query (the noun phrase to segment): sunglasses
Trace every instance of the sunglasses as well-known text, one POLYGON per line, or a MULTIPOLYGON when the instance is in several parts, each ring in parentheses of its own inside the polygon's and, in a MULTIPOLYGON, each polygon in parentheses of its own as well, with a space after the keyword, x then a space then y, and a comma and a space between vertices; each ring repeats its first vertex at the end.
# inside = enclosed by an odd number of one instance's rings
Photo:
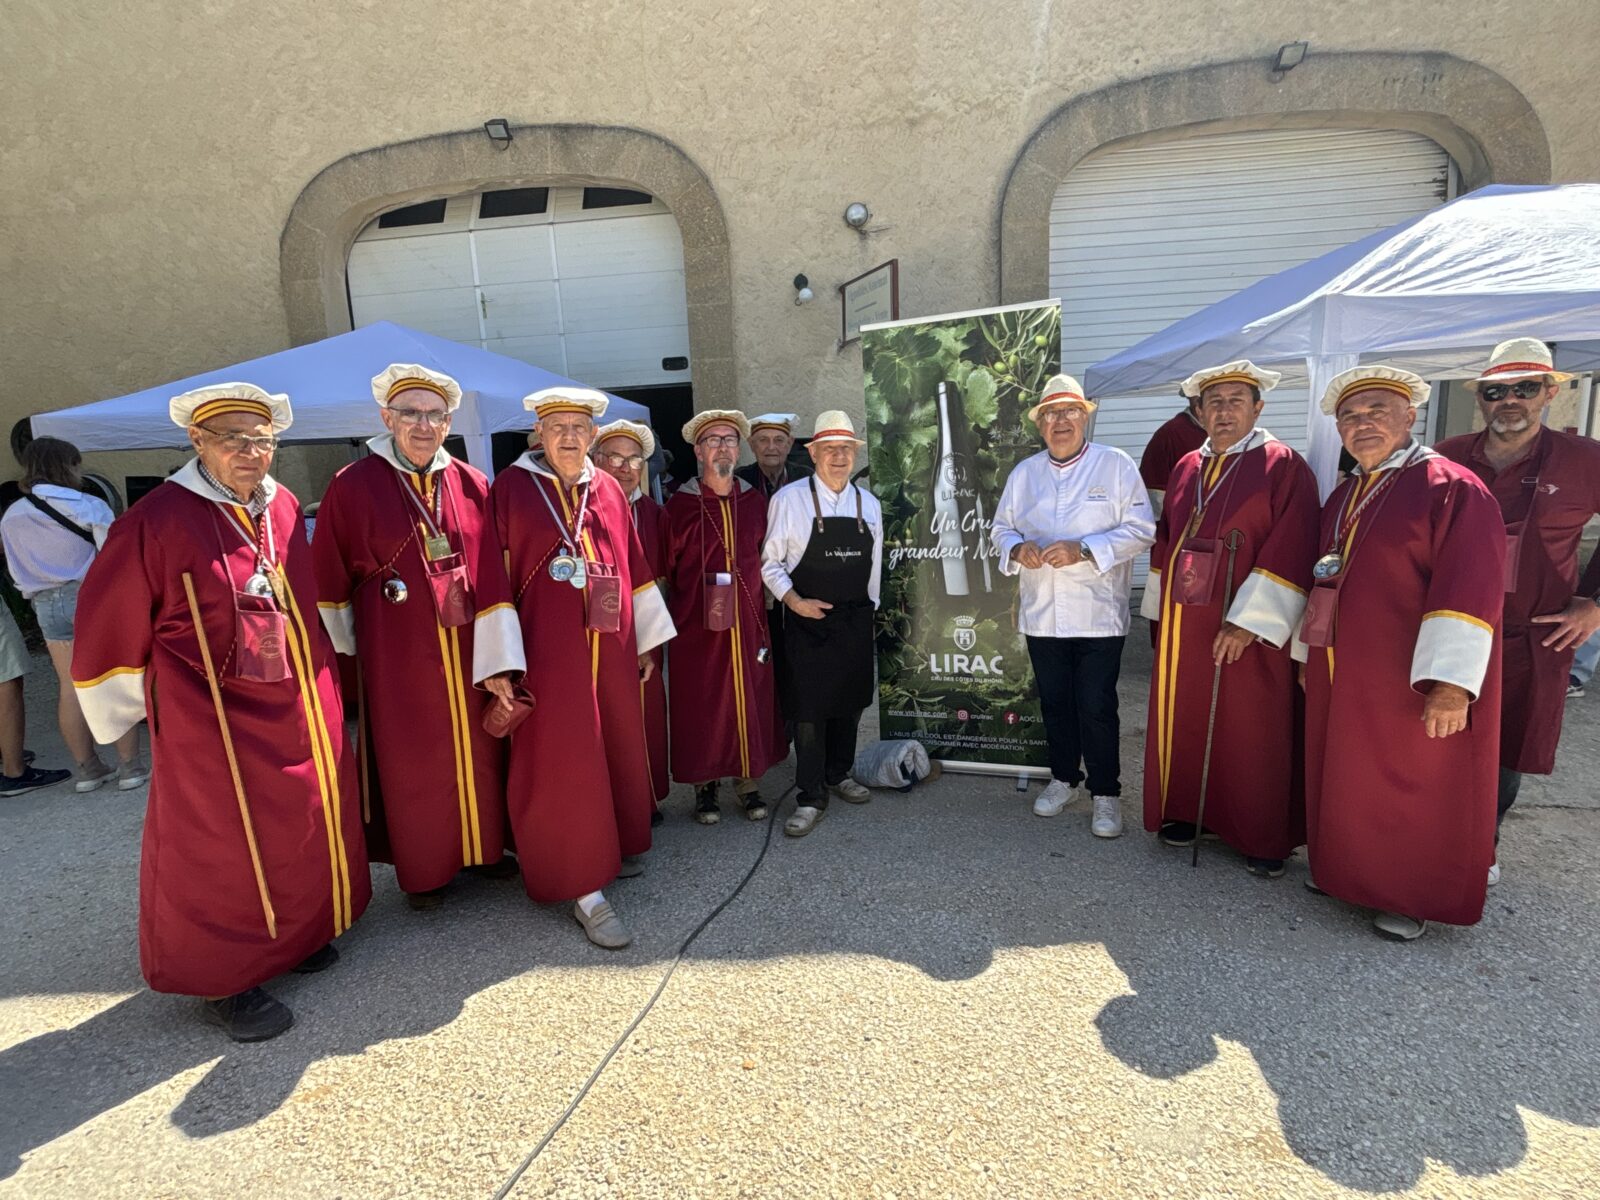
POLYGON ((1504 400, 1509 395, 1521 400, 1530 400, 1542 394, 1546 385, 1542 379, 1527 379, 1511 384, 1490 384, 1480 385, 1478 392, 1481 399, 1490 403, 1497 403, 1504 400))
POLYGON ((606 452, 597 454, 596 458, 604 464, 616 469, 625 465, 636 471, 641 469, 646 460, 642 455, 627 455, 606 452))

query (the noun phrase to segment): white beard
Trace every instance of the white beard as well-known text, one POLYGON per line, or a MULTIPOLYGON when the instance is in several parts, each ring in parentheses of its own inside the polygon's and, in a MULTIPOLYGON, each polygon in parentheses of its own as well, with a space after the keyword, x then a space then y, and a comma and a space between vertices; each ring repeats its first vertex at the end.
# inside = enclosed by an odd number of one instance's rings
POLYGON ((712 472, 720 479, 727 479, 733 474, 733 468, 732 464, 725 462, 717 462, 712 464, 712 472))
POLYGON ((1519 433, 1529 428, 1532 422, 1528 417, 1505 417, 1497 416, 1490 424, 1490 429, 1499 434, 1510 434, 1519 433))

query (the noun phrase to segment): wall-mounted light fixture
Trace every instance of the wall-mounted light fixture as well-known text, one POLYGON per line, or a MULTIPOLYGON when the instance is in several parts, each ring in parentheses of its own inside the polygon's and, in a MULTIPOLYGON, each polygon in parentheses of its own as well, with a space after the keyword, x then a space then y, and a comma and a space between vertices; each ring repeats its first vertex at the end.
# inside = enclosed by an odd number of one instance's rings
POLYGON ((493 118, 484 123, 484 131, 498 150, 506 150, 514 139, 508 122, 505 118, 493 118))
POLYGON ((792 281, 796 292, 794 304, 799 305, 808 303, 813 300, 814 294, 810 286, 807 276, 803 274, 797 274, 792 281))
POLYGON ((1273 69, 1276 73, 1284 73, 1292 69, 1303 61, 1309 49, 1309 42, 1301 41, 1282 45, 1277 53, 1273 69))
POLYGON ((855 202, 848 205, 843 214, 843 218, 847 225, 854 229, 859 230, 863 229, 871 218, 870 210, 866 204, 859 202, 855 202))

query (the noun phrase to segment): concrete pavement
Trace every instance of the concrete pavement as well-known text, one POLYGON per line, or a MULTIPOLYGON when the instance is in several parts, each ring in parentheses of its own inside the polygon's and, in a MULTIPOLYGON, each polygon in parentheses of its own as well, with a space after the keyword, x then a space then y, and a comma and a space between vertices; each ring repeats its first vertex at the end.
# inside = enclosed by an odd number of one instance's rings
MULTIPOLYGON (((776 831, 760 871, 694 946, 657 1004, 567 1124, 509 1194, 513 1196, 1591 1196, 1600 1193, 1600 885, 1598 696, 1571 705, 1559 775, 1528 786, 1504 836, 1505 878, 1476 929, 1439 928, 1403 947, 1373 937, 1365 914, 1304 891, 1301 859, 1277 882, 1248 877, 1236 857, 1207 843, 1198 868, 1136 829, 1147 652, 1136 628, 1123 684, 1127 835, 1115 842, 1091 839, 1083 804, 1044 822, 1007 780, 951 776, 907 796, 880 792, 864 807, 835 803, 813 836, 794 842, 776 831)), ((273 985, 297 1011, 297 1028, 270 1044, 240 1048, 194 1018, 188 1003, 141 989, 134 938, 142 792, 75 795, 67 788, 0 803, 0 1110, 0 1197, 488 1197, 501 1187, 657 986, 680 942, 749 870, 769 832, 726 811, 720 827, 692 825, 686 788, 676 791, 647 874, 609 889, 638 940, 619 955, 590 948, 565 912, 530 906, 517 883, 462 880, 438 911, 411 913, 380 866, 374 902, 332 971, 273 985)), ((30 685, 31 745, 50 762, 48 664, 30 685)))

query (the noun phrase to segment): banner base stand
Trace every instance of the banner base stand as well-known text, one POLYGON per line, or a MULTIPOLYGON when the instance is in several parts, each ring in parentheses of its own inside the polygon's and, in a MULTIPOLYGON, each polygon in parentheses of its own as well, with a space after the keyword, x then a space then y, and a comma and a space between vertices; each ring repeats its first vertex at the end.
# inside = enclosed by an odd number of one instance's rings
POLYGON ((969 762, 947 759, 939 759, 943 771, 948 773, 1013 777, 1018 791, 1025 790, 1030 781, 1051 778, 1048 767, 1020 767, 1015 765, 969 762))

